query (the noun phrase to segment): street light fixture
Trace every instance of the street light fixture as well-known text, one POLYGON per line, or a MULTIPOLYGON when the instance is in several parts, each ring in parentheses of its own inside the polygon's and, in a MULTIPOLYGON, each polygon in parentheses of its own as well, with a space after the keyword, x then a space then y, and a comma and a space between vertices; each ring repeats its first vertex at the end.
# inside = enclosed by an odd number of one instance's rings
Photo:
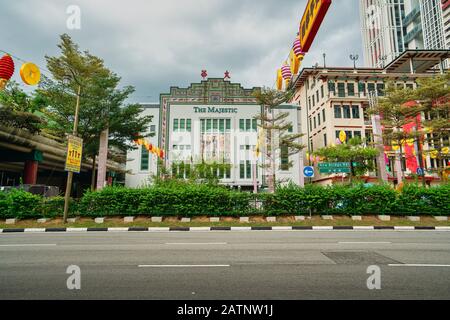
POLYGON ((354 65, 354 69, 356 69, 356 62, 359 58, 359 55, 355 54, 357 55, 350 54, 349 58, 353 61, 354 65))

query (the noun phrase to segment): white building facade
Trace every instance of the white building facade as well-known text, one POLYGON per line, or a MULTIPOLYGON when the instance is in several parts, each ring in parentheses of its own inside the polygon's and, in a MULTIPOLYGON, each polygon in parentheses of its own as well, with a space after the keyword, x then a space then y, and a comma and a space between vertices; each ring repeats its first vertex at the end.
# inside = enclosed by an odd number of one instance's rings
MULTIPOLYGON (((266 182, 266 169, 262 166, 266 161, 262 152, 258 157, 255 152, 258 141, 258 121, 254 118, 263 112, 261 106, 257 104, 253 94, 260 88, 245 89, 238 84, 220 79, 208 79, 185 88, 172 87, 169 94, 162 94, 158 105, 146 106, 144 113, 154 116, 152 124, 156 126, 157 135, 151 139, 151 143, 164 150, 165 155, 159 164, 154 154, 147 155, 144 147, 128 153, 126 185, 130 187, 140 187, 151 183, 151 176, 159 173, 163 167, 174 176, 187 178, 194 167, 200 164, 219 164, 215 173, 222 184, 245 189, 252 189, 256 183, 259 188, 264 187, 266 182)), ((276 163, 278 181, 300 183, 299 155, 287 157, 279 152, 276 163), (294 166, 287 168, 284 164, 291 162, 294 166)), ((285 120, 292 123, 292 133, 300 132, 299 113, 296 105, 283 105, 275 112, 287 112, 290 116, 285 120)))

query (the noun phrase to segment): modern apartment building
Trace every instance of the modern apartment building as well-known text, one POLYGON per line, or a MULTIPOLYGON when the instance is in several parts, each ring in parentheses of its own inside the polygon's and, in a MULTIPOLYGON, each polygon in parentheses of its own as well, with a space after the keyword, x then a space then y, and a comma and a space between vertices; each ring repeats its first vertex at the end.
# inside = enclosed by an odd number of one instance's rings
POLYGON ((388 64, 401 54, 404 50, 411 49, 424 49, 433 50, 450 48, 446 39, 446 34, 449 22, 448 1, 436 0, 360 0, 360 11, 365 61, 367 67, 382 68, 388 64))

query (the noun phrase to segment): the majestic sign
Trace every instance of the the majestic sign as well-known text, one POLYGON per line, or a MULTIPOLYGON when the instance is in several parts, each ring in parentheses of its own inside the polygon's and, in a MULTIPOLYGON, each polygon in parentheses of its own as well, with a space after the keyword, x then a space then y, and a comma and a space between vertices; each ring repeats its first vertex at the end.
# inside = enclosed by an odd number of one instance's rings
POLYGON ((230 113, 234 113, 234 114, 238 113, 238 108, 234 108, 218 107, 211 106, 209 107, 194 107, 194 112, 197 113, 214 113, 219 114, 230 113))

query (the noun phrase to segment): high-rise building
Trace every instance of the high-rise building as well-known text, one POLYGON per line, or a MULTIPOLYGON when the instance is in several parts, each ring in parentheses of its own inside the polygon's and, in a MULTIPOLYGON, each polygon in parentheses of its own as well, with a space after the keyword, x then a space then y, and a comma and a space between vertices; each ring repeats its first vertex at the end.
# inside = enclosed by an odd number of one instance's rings
POLYGON ((372 67, 383 67, 388 61, 392 61, 405 50, 404 41, 403 19, 405 18, 405 0, 360 0, 360 13, 364 46, 365 65, 372 67))
POLYGON ((444 27, 444 34, 446 46, 447 49, 450 49, 450 0, 442 0, 441 2, 442 8, 444 27))
POLYGON ((433 50, 449 48, 450 37, 448 28, 449 26, 449 0, 360 0, 361 21, 365 58, 365 64, 370 67, 383 67, 392 61, 404 51, 408 49, 426 49, 433 50), (447 34, 449 39, 445 38, 447 34))

